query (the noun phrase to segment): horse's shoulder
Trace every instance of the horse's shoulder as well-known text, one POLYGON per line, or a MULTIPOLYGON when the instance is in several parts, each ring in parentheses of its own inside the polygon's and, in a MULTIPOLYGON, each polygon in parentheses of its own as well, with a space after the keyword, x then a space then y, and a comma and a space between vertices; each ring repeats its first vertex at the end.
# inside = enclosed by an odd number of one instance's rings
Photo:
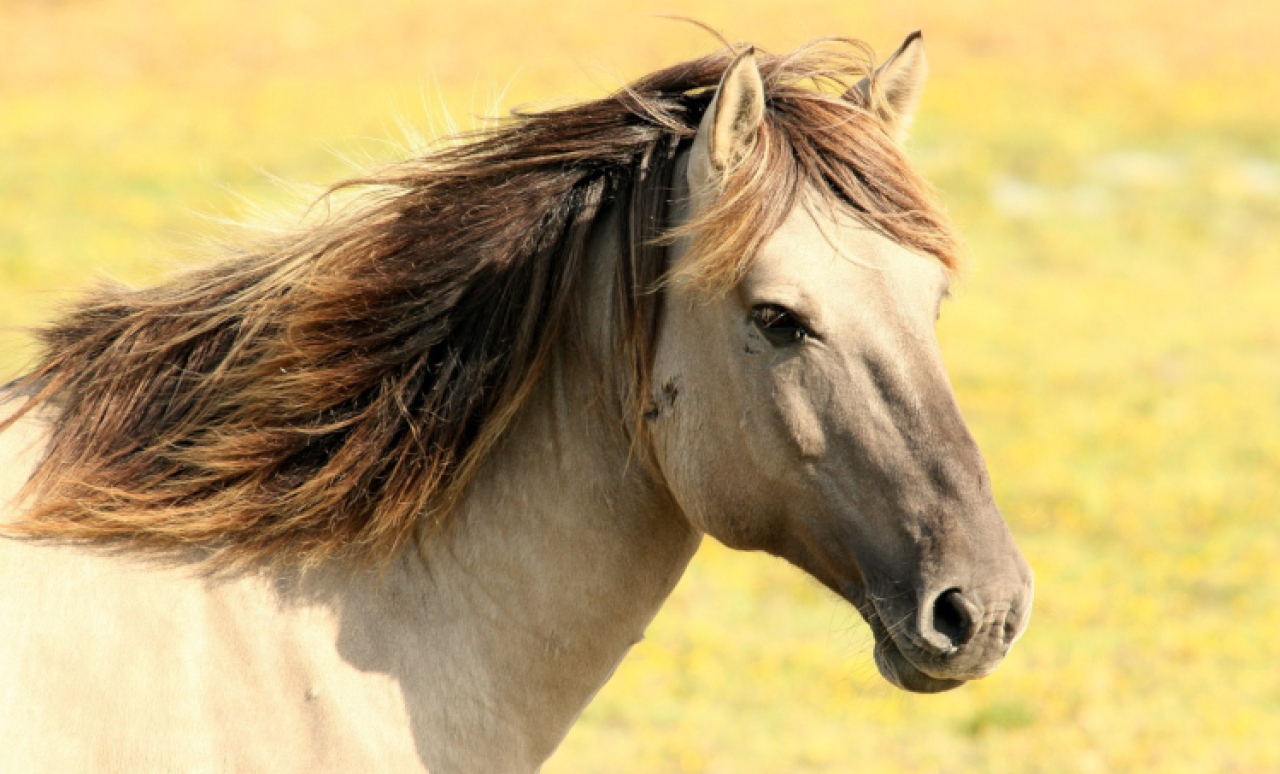
POLYGON ((302 771, 419 770, 422 765, 403 698, 385 674, 366 673, 343 657, 336 609, 322 600, 297 599, 267 574, 250 573, 214 578, 194 568, 107 547, 0 538, 0 685, 0 770, 103 770, 108 771, 219 770, 302 771))

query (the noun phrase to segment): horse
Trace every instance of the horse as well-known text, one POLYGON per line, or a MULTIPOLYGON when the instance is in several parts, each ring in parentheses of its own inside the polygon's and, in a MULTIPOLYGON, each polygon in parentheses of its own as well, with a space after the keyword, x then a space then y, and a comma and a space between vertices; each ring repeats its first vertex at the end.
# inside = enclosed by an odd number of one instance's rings
POLYGON ((1033 577, 995 503, 982 455, 963 421, 943 366, 933 326, 963 250, 934 193, 901 149, 925 80, 926 61, 918 32, 878 67, 857 40, 818 41, 783 56, 734 47, 648 74, 607 97, 555 109, 517 111, 500 123, 337 186, 294 228, 246 240, 215 260, 140 289, 104 284, 39 331, 40 355, 0 402, 0 632, 0 769, 7 771, 337 771, 536 772, 651 621, 706 535, 736 549, 769 553, 796 565, 858 611, 874 633, 874 659, 885 679, 908 692, 940 692, 992 673, 1028 623, 1033 577))

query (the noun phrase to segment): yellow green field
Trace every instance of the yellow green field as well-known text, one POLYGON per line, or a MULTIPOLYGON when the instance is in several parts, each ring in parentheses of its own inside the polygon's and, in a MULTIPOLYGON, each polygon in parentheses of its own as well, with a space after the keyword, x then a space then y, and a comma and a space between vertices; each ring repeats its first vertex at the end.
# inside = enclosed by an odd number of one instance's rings
POLYGON ((655 13, 685 13, 775 52, 823 34, 862 37, 885 53, 913 28, 924 28, 934 71, 911 147, 971 242, 973 262, 939 326, 960 402, 986 454, 1003 511, 1037 573, 1037 608, 1029 632, 996 675, 950 694, 922 697, 895 692, 875 674, 869 633, 857 615, 780 561, 707 545, 661 615, 546 768, 550 772, 1280 772, 1280 571, 1280 46, 1280 3, 1194 0, 1035 2, 741 2, 490 3, 156 0, 0 0, 0 352, 0 379, 16 374, 32 353, 18 326, 33 324, 99 273, 145 282, 223 232, 219 219, 245 217, 247 200, 271 210, 297 206, 296 184, 325 184, 352 173, 354 162, 396 158, 404 127, 443 126, 443 103, 464 128, 503 92, 503 105, 597 95, 642 72, 710 50, 714 41, 694 28, 652 18, 655 13))

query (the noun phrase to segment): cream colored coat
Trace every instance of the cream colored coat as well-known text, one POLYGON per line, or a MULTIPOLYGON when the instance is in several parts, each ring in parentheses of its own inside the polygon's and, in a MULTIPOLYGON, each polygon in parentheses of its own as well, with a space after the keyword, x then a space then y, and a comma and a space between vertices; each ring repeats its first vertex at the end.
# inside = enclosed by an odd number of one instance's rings
MULTIPOLYGON (((877 637, 877 660, 887 679, 914 690, 943 690, 993 670, 1027 622, 1031 576, 994 507, 982 462, 951 397, 932 328, 947 282, 945 269, 844 217, 801 206, 763 247, 739 289, 714 300, 672 286, 654 363, 655 404, 647 466, 611 427, 618 401, 600 395, 588 371, 601 365, 561 356, 472 484, 450 528, 407 549, 383 573, 354 575, 340 566, 299 575, 252 572, 208 578, 189 565, 121 550, 0 539, 0 772, 477 772, 535 772, 656 614, 706 533, 738 548, 770 550, 810 573, 863 612, 877 637), (796 310, 812 334, 795 345, 771 345, 756 312, 776 306, 796 310)), ((683 176, 694 208, 705 206, 722 172, 753 134, 764 104, 760 77, 749 54, 732 65, 698 133, 683 176)), ((0 503, 10 502, 40 457, 45 418, 29 415, 0 436, 0 503)), ((903 121, 915 100, 924 60, 914 36, 895 59, 910 70, 882 72, 903 121)), ((597 258, 588 285, 593 298, 611 298, 612 266, 597 258)), ((604 340, 587 343, 588 362, 608 351, 604 340)), ((17 518, 23 506, 10 503, 0 521, 17 518)), ((617 254, 603 241, 592 255, 617 254)))

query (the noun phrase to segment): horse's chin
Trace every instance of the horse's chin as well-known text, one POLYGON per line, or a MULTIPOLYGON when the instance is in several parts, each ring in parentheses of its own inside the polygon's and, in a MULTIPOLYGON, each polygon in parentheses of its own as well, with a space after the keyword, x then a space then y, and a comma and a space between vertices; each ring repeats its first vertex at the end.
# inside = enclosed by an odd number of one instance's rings
POLYGON ((927 674, 912 664, 902 653, 889 637, 878 637, 874 650, 874 656, 877 667, 882 675, 892 684, 901 689, 917 693, 938 693, 956 688, 964 684, 966 680, 937 678, 927 674))

